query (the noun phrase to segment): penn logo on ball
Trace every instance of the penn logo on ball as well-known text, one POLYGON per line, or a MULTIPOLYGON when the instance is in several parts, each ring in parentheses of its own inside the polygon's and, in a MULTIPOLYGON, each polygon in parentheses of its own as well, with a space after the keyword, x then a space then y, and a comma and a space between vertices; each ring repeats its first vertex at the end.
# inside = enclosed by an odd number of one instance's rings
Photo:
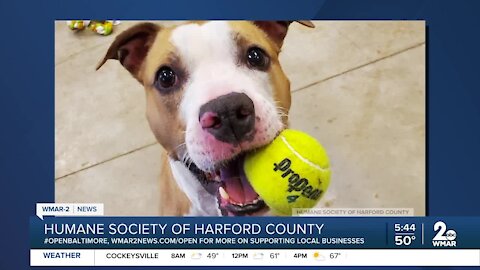
MULTIPOLYGON (((319 199, 322 192, 320 189, 312 187, 309 183, 309 179, 303 178, 297 173, 290 168, 292 163, 290 159, 286 158, 281 161, 281 162, 273 164, 273 171, 278 171, 283 172, 281 175, 282 178, 288 178, 288 187, 287 192, 297 191, 301 191, 301 195, 309 199, 315 200, 319 199)), ((289 203, 293 203, 298 196, 287 196, 289 203)))
POLYGON ((251 185, 275 214, 282 215, 292 215, 292 208, 310 208, 315 206, 327 189, 330 183, 330 171, 329 160, 326 152, 322 145, 314 138, 305 133, 294 130, 288 129, 284 131, 268 145, 253 152, 246 156, 244 167, 245 173, 251 185))

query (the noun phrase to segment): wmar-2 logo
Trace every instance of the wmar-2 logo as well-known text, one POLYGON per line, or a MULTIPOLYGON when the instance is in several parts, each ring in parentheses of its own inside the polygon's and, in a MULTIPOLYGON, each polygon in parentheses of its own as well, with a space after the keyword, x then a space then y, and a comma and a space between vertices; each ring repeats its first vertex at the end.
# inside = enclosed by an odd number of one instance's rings
POLYGON ((436 233, 432 240, 432 245, 435 247, 456 247, 456 242, 455 240, 457 236, 456 231, 452 229, 447 230, 447 226, 445 222, 441 221, 438 221, 434 224, 433 228, 436 233))

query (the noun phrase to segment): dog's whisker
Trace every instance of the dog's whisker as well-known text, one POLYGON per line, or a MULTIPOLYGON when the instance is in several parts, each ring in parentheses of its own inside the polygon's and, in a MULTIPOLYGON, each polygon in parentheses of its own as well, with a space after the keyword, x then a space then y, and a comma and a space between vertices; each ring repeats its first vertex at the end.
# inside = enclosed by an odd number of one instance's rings
POLYGON ((189 155, 188 156, 188 152, 186 152, 183 154, 182 161, 188 169, 192 165, 193 161, 189 155))
POLYGON ((186 142, 182 143, 176 146, 175 149, 177 149, 181 147, 186 146, 186 142))
POLYGON ((282 116, 287 116, 289 115, 285 112, 281 111, 277 111, 277 115, 282 116))
POLYGON ((188 159, 187 153, 185 152, 182 157, 182 163, 186 164, 186 162, 188 159))
POLYGON ((190 156, 189 157, 188 152, 185 151, 182 156, 182 163, 183 163, 189 168, 191 166, 192 160, 190 156))
POLYGON ((277 108, 276 112, 277 110, 277 114, 288 114, 281 108, 277 108))
POLYGON ((188 165, 189 168, 190 166, 192 162, 192 161, 191 157, 187 154, 184 159, 185 159, 184 162, 184 163, 188 165))

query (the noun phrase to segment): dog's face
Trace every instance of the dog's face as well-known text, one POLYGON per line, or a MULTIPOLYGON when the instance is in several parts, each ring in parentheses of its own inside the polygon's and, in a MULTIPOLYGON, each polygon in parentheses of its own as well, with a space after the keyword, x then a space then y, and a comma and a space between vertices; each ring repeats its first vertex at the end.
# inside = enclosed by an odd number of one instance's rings
POLYGON ((147 117, 151 128, 160 144, 167 150, 171 158, 184 162, 187 167, 195 167, 191 171, 204 180, 217 183, 215 191, 219 199, 219 207, 224 215, 244 215, 259 214, 265 211, 265 205, 249 184, 243 173, 243 154, 270 143, 287 124, 287 117, 290 106, 290 91, 289 82, 281 68, 278 58, 281 46, 288 28, 289 22, 258 22, 238 21, 234 22, 212 21, 191 23, 169 28, 162 28, 152 23, 142 23, 120 34, 110 48, 100 66, 108 59, 118 59, 127 70, 145 87, 147 99, 147 117))

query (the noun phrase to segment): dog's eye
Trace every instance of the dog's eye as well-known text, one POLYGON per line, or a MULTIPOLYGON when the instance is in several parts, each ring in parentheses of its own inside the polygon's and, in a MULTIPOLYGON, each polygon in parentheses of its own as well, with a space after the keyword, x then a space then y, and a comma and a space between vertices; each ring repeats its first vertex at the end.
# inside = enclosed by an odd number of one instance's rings
POLYGON ((260 48, 258 47, 252 47, 248 49, 246 57, 247 57, 247 61, 250 66, 256 68, 263 70, 267 68, 269 63, 269 58, 265 52, 260 48))
POLYGON ((156 85, 162 88, 169 88, 175 85, 176 80, 176 75, 174 71, 169 67, 168 66, 164 66, 159 69, 156 76, 156 85))

